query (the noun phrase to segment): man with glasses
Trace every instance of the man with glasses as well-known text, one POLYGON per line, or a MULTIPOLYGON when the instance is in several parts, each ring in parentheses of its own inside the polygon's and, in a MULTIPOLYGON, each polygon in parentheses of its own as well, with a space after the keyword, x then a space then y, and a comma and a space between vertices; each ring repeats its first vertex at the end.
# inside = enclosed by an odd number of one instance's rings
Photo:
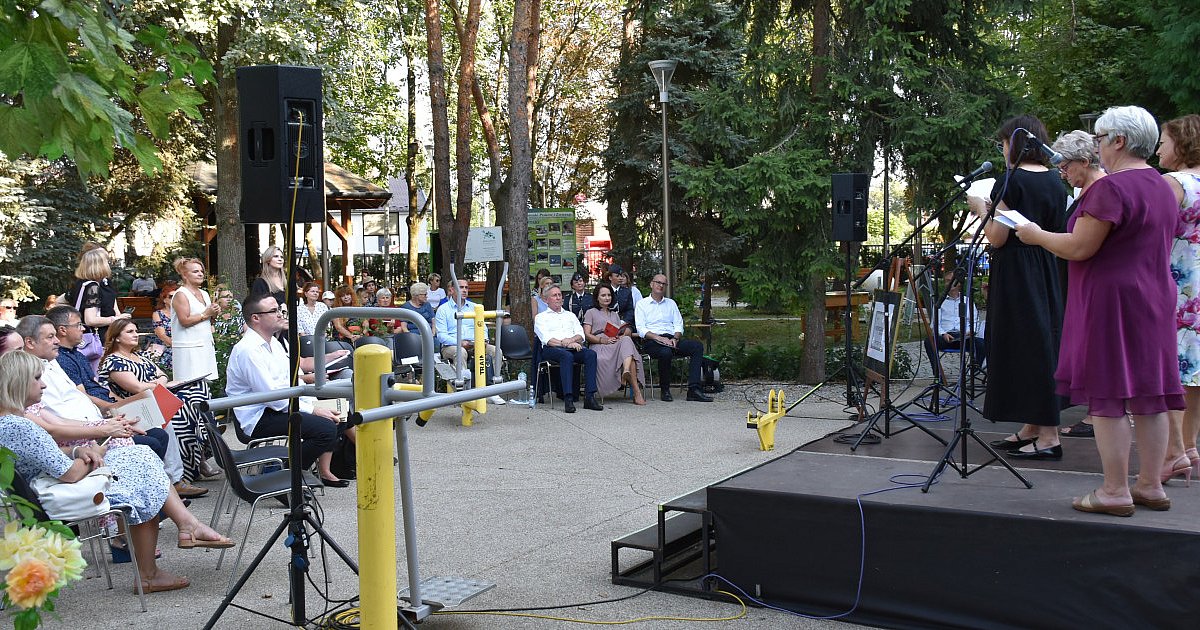
MULTIPOLYGON (((274 296, 268 295, 250 295, 243 303, 243 312, 248 329, 233 349, 228 362, 226 393, 231 396, 279 390, 291 387, 289 355, 277 338, 277 334, 287 329, 288 323, 274 296)), ((331 409, 315 408, 311 397, 300 397, 299 402, 301 425, 301 466, 306 469, 316 462, 323 485, 330 487, 347 487, 349 482, 334 475, 329 468, 338 434, 351 428, 340 421, 337 413, 331 409)), ((233 413, 242 432, 253 439, 288 435, 289 400, 283 400, 234 407, 233 413)), ((346 437, 353 439, 350 431, 346 437)))
MULTIPOLYGON (((458 333, 459 324, 455 313, 474 314, 475 303, 468 299, 469 285, 467 280, 459 279, 456 285, 447 285, 448 297, 437 309, 434 321, 437 342, 443 359, 453 362, 457 353, 457 348, 461 346, 464 359, 464 366, 473 365, 474 341, 473 319, 461 319, 463 338, 459 340, 458 333), (462 300, 462 308, 456 308, 456 304, 460 295, 462 300)), ((489 343, 486 347, 487 382, 492 382, 492 358, 495 354, 495 346, 489 343)), ((489 403, 499 405, 505 404, 504 399, 498 395, 487 398, 489 403)), ((484 327, 484 338, 488 338, 488 331, 484 327)), ((469 379, 468 384, 472 384, 474 379, 469 379)))
POLYGON ((660 399, 669 402, 673 400, 670 390, 671 361, 674 356, 689 356, 689 373, 687 401, 712 402, 712 398, 703 393, 701 379, 703 356, 703 346, 699 341, 682 339, 683 323, 681 314, 675 302, 665 295, 667 280, 663 274, 656 274, 651 282, 651 294, 638 302, 635 308, 636 329, 643 342, 643 350, 653 359, 657 360, 660 384, 660 399))

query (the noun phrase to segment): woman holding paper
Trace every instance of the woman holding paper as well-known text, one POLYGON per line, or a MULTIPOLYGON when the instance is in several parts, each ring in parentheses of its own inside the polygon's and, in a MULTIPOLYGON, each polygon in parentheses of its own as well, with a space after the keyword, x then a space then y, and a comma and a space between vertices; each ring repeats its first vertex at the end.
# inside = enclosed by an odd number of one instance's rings
POLYGON ((1021 226, 1016 233, 1022 242, 1040 247, 1070 261, 1070 283, 1060 361, 1055 375, 1058 393, 1070 396, 1072 403, 1087 405, 1104 473, 1101 487, 1072 502, 1079 511, 1125 516, 1133 515, 1136 505, 1159 511, 1171 508, 1161 484, 1179 472, 1190 478, 1191 468, 1185 455, 1178 467, 1163 467, 1168 441, 1168 412, 1186 408, 1176 344, 1176 287, 1170 268, 1171 246, 1179 219, 1178 204, 1171 188, 1146 160, 1153 154, 1160 134, 1153 118, 1145 109, 1130 106, 1109 108, 1096 122, 1095 141, 1108 175, 1091 186, 1064 234, 1049 233, 1034 225, 1021 226), (1129 451, 1135 435, 1140 469, 1135 485, 1129 486, 1129 451), (1126 414, 1133 418, 1132 430, 1126 414))
POLYGON ((1008 168, 992 188, 991 201, 969 196, 970 209, 986 223, 984 228, 991 250, 986 343, 988 390, 982 415, 994 421, 1022 422, 1023 426, 1013 435, 991 444, 1016 459, 1062 459, 1062 449, 1058 430, 1061 402, 1055 391, 1054 371, 1057 365, 1064 306, 1057 260, 1052 253, 1011 237, 1012 229, 998 221, 991 211, 1014 210, 1046 232, 1062 232, 1065 218, 1066 195, 1057 172, 1047 167, 1039 147, 1048 137, 1044 126, 1036 117, 1026 115, 1009 119, 998 129, 997 138, 1008 168))
POLYGON ((619 390, 626 384, 632 386, 635 404, 640 405, 646 404, 642 390, 644 386, 644 377, 641 355, 632 340, 632 327, 620 320, 616 311, 611 309, 614 305, 613 289, 608 284, 600 284, 593 291, 593 303, 597 305, 584 314, 583 328, 585 337, 597 358, 597 390, 604 397, 619 390))
MULTIPOLYGON (((131 320, 124 320, 110 326, 106 340, 104 356, 101 361, 97 380, 119 398, 130 398, 160 385, 167 387, 175 385, 153 362, 138 354, 138 334, 136 326, 131 320)), ((206 380, 201 379, 172 391, 184 404, 169 420, 178 441, 183 468, 182 480, 174 485, 180 496, 191 497, 207 493, 206 489, 193 486, 190 482, 201 478, 202 466, 206 459, 199 412, 193 405, 208 400, 209 395, 206 380)))

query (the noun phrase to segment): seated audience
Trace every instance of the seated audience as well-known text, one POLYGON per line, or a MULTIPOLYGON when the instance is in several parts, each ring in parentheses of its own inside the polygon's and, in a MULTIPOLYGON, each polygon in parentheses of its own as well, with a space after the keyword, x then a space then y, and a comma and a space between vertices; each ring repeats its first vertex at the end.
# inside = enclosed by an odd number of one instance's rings
MULTIPOLYGON (((403 332, 403 321, 399 319, 389 318, 372 318, 367 320, 366 325, 371 334, 381 337, 387 337, 399 332, 403 332)), ((386 287, 377 290, 374 295, 375 302, 374 306, 384 308, 395 308, 394 300, 392 292, 386 287)))
MULTIPOLYGON (((316 321, 330 308, 319 299, 321 291, 319 285, 313 282, 308 282, 302 288, 302 300, 297 312, 297 327, 299 336, 316 335, 316 321)), ((322 330, 320 336, 324 337, 326 331, 322 330)))
MULTIPOLYGON (((247 320, 247 331, 233 349, 228 363, 226 393, 231 396, 282 389, 291 386, 289 356, 275 335, 287 329, 288 323, 273 296, 252 295, 243 302, 243 313, 247 320)), ((313 398, 300 397, 302 467, 307 468, 316 463, 322 482, 328 487, 347 487, 349 482, 335 476, 329 468, 338 433, 345 432, 352 441, 355 433, 347 424, 340 423, 336 413, 328 409, 314 408, 313 398)), ((253 439, 288 435, 288 399, 233 408, 233 413, 243 433, 253 439)))
POLYGON ((16 471, 29 481, 43 473, 69 484, 78 481, 99 466, 108 466, 115 475, 107 494, 111 502, 132 506, 128 519, 142 590, 150 593, 184 588, 191 584, 186 577, 176 576, 158 567, 155 556, 159 532, 159 513, 163 513, 177 523, 179 548, 224 548, 234 546, 233 542, 200 522, 186 509, 150 450, 139 446, 111 449, 93 444, 85 446, 59 447, 48 433, 22 415, 22 410, 40 402, 44 386, 41 376, 46 363, 25 352, 9 352, 0 358, 0 445, 14 451, 16 471))
POLYGON ((581 273, 577 272, 572 275, 570 282, 571 291, 565 295, 565 307, 576 316, 582 322, 586 313, 595 306, 593 294, 586 292, 584 276, 581 273))
MULTIPOLYGON (((473 319, 458 320, 455 313, 474 314, 475 303, 468 299, 469 285, 467 280, 459 279, 456 285, 449 285, 449 293, 447 298, 437 310, 435 316, 435 325, 436 333, 435 346, 439 348, 442 358, 451 362, 455 361, 461 347, 464 370, 467 370, 474 357, 474 340, 473 319), (456 302, 460 295, 462 300, 462 308, 456 308, 456 302), (460 322, 462 331, 462 340, 459 339, 460 322)), ((489 343, 485 346, 487 381, 491 383, 492 359, 495 355, 495 346, 489 343)), ((499 396, 490 396, 487 402, 499 405, 505 404, 504 399, 499 396)), ((484 339, 488 339, 487 329, 484 327, 484 339)), ((474 383, 472 378, 467 385, 474 383)))
MULTIPOLYGON (((46 317, 54 327, 59 344, 58 352, 56 360, 63 371, 77 387, 81 387, 83 391, 102 413, 111 413, 117 401, 110 394, 107 388, 98 382, 89 362, 76 348, 81 341, 83 332, 81 316, 73 307, 60 305, 47 312, 46 317)), ((133 436, 133 442, 151 448, 160 459, 165 459, 169 440, 167 432, 159 427, 146 431, 145 435, 137 434, 133 436)), ((123 322, 133 325, 128 319, 123 322)), ((123 325, 121 321, 113 326, 123 325)))
MULTIPOLYGON (((430 290, 429 285, 421 282, 416 282, 411 285, 409 290, 410 300, 401 306, 402 308, 414 311, 421 315, 429 324, 436 336, 436 328, 434 324, 435 316, 435 308, 428 300, 430 290)), ((411 333, 418 333, 416 327, 403 322, 404 331, 411 333)))
POLYGON ((429 285, 428 299, 431 306, 435 311, 439 308, 441 304, 446 298, 446 290, 440 286, 440 282, 441 278, 440 274, 435 273, 431 273, 426 280, 429 285))
MULTIPOLYGON (((333 323, 336 339, 352 343, 362 336, 362 329, 361 320, 354 318, 334 318, 333 323)), ((335 292, 335 307, 355 307, 361 305, 355 292, 352 288, 346 285, 341 285, 335 292)))

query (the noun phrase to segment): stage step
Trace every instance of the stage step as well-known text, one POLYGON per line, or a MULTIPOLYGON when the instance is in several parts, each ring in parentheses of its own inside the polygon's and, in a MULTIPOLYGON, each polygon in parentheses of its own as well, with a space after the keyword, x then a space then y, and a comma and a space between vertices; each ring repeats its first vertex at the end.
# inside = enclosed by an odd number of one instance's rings
POLYGON ((703 557, 705 570, 709 568, 709 554, 711 547, 711 520, 707 510, 707 488, 703 487, 670 500, 659 505, 657 523, 612 541, 612 583, 639 586, 649 585, 643 580, 634 579, 630 576, 644 573, 647 567, 652 569, 653 581, 648 584, 659 582, 668 564, 676 565, 681 561, 689 561, 698 556, 703 557), (620 570, 619 557, 621 549, 633 549, 650 552, 652 556, 650 560, 643 562, 624 572, 620 570))

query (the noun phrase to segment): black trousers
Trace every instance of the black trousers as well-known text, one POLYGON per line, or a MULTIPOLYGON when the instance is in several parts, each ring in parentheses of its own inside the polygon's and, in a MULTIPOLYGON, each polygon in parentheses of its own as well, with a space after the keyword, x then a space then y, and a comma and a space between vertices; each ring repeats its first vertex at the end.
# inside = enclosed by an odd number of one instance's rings
POLYGON ((135 444, 148 446, 161 460, 165 458, 169 440, 169 436, 165 430, 161 428, 152 428, 147 431, 145 435, 134 435, 132 438, 135 444))
MULTIPOLYGON (((328 419, 300 411, 301 423, 301 446, 302 468, 307 469, 314 463, 321 454, 334 451, 338 434, 349 426, 345 423, 336 424, 328 419)), ((288 412, 266 408, 250 436, 255 439, 280 436, 286 436, 288 432, 288 412)))
POLYGON ((574 364, 582 364, 584 373, 584 392, 587 397, 593 397, 597 392, 596 377, 596 354, 589 348, 583 348, 577 351, 573 351, 558 347, 543 346, 541 350, 543 358, 558 364, 562 389, 565 401, 574 399, 576 390, 574 382, 574 364))
POLYGON ((643 349, 652 359, 656 360, 659 374, 660 387, 663 391, 670 389, 671 367, 672 357, 683 356, 689 357, 689 366, 688 389, 695 389, 701 386, 704 347, 702 343, 696 340, 684 339, 678 340, 676 346, 672 347, 661 344, 654 340, 646 339, 643 343, 643 349))

